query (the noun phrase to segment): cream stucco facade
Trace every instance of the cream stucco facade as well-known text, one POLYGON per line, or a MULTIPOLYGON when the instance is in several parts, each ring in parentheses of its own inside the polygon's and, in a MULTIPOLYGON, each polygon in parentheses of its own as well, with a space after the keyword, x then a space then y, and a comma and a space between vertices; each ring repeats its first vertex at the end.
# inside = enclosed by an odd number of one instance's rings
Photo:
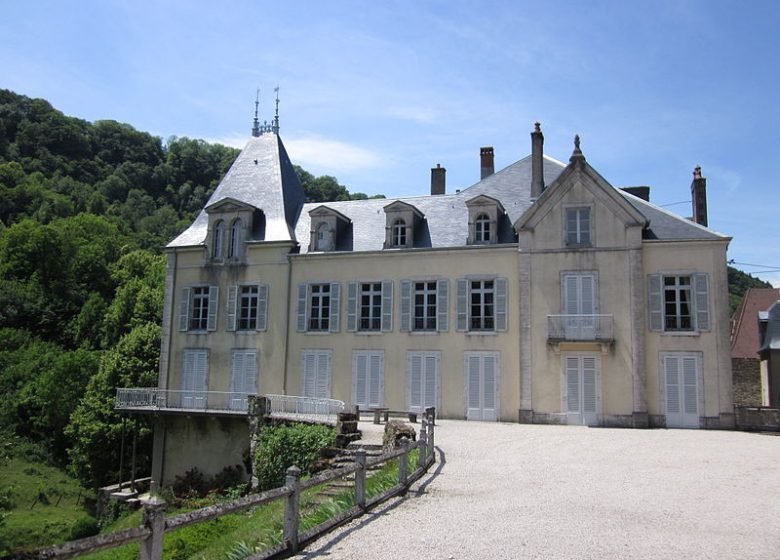
POLYGON ((189 465, 211 473, 240 461, 247 430, 224 428, 239 423, 246 393, 326 396, 365 409, 380 406, 403 412, 433 405, 442 418, 643 427, 649 426, 727 428, 733 425, 727 306, 726 250, 729 238, 613 187, 586 162, 577 146, 567 166, 541 154, 542 134, 536 129, 532 155, 451 196, 442 194, 402 199, 306 204, 279 136, 269 133, 251 140, 193 225, 169 245, 159 389, 169 391, 170 414, 158 414, 153 478, 167 483, 189 465), (217 426, 192 416, 231 416, 217 426))

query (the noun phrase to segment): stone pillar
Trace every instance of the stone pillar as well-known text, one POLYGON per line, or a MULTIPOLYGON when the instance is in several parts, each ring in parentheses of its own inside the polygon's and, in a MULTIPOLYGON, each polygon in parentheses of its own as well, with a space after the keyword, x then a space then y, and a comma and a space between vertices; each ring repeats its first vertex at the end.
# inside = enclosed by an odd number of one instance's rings
POLYGON ((254 472, 254 464, 258 449, 259 436, 262 429, 265 425, 267 415, 270 411, 270 404, 267 397, 260 395, 248 395, 248 409, 247 417, 249 428, 249 435, 250 473, 250 482, 252 490, 257 491, 259 486, 259 482, 254 472))
POLYGON ((139 552, 139 556, 140 560, 161 560, 163 552, 163 541, 165 530, 165 510, 166 502, 158 496, 153 496, 147 499, 141 501, 144 510, 143 515, 143 525, 152 532, 145 540, 140 543, 139 552))
POLYGON ((301 471, 297 466, 292 466, 287 469, 286 474, 285 486, 291 490, 291 494, 287 497, 285 504, 283 536, 288 550, 295 554, 298 550, 299 546, 298 532, 299 528, 300 498, 300 481, 301 471))
MULTIPOLYGON (((520 361, 520 404, 519 419, 520 423, 533 423, 532 379, 533 378, 531 309, 532 305, 531 298, 531 262, 532 256, 529 251, 521 250, 518 257, 519 299, 519 313, 520 335, 519 345, 520 361)), ((526 243, 531 242, 530 233, 524 233, 523 238, 526 243)))
MULTIPOLYGON (((633 390, 633 428, 649 428, 649 420, 647 402, 647 380, 645 346, 645 334, 647 326, 646 320, 645 285, 642 250, 641 246, 629 250, 629 284, 631 307, 630 311, 632 332, 631 341, 631 355, 633 390)), ((637 236, 642 234, 637 231, 637 236)))

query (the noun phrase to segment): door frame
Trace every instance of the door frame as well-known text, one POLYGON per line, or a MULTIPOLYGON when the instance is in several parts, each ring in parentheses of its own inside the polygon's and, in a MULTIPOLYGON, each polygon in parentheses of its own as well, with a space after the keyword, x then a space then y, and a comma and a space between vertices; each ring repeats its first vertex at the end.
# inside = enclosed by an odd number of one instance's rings
POLYGON ((561 352, 561 401, 562 411, 566 418, 566 423, 576 425, 597 426, 601 424, 602 412, 602 369, 601 354, 594 352, 561 352), (583 391, 583 375, 582 358, 593 358, 595 361, 595 397, 596 409, 591 418, 586 418, 586 413, 582 412, 583 391), (580 411, 577 413, 571 413, 568 409, 568 387, 567 358, 577 358, 579 361, 578 369, 579 381, 578 385, 580 392, 578 397, 580 404, 580 411))
MULTIPOLYGON (((501 372, 500 363, 501 351, 464 351, 464 404, 465 416, 467 420, 486 421, 498 421, 500 414, 500 384, 501 372), (469 399, 470 395, 469 388, 469 358, 476 357, 482 360, 489 356, 494 358, 494 406, 492 414, 485 417, 485 410, 484 406, 480 406, 480 418, 469 417, 469 399)), ((484 387, 484 362, 481 362, 481 392, 484 387)), ((481 399, 483 404, 485 399, 481 399)))

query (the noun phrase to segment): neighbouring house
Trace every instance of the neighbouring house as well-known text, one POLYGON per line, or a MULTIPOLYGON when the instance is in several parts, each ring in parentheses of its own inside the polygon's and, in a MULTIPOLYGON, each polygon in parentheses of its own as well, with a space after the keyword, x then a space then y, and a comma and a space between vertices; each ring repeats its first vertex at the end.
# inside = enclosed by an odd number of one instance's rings
MULTIPOLYGON (((695 222, 649 203, 649 188, 614 189, 585 159, 578 139, 567 164, 543 154, 543 133, 537 124, 531 135, 531 154, 495 173, 493 148, 480 150, 481 179, 468 188, 447 195, 444 167, 431 170, 431 193, 424 196, 308 204, 276 128, 256 131, 192 225, 169 244, 160 371, 155 403, 154 479, 166 483, 194 465, 208 474, 240 461, 247 444, 246 395, 255 393, 330 397, 354 405, 413 411, 434 405, 440 417, 473 420, 631 427, 732 428, 734 423, 729 335, 726 253, 730 238, 706 227, 706 181, 697 167, 691 187, 695 222)), ((120 402, 118 406, 143 412, 147 407, 120 402)))
POLYGON ((761 362, 758 351, 763 344, 759 332, 759 313, 767 311, 771 305, 780 299, 780 289, 772 288, 749 288, 731 318, 731 357, 734 382, 734 405, 739 406, 757 406, 767 403, 766 399, 762 398, 762 383, 761 362))
POLYGON ((769 306, 767 310, 758 312, 758 325, 760 346, 758 351, 761 361, 760 365, 762 405, 776 408, 780 408, 780 298, 769 306))

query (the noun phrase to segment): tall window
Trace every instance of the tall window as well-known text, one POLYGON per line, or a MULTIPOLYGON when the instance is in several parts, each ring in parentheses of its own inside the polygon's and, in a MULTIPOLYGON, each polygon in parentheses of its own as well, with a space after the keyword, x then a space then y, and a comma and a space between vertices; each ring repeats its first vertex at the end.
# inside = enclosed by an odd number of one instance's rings
POLYGON ((334 235, 330 225, 326 222, 322 222, 317 226, 316 233, 316 239, 315 250, 320 251, 332 251, 335 247, 334 235))
POLYGON ((435 331, 437 327, 437 281, 414 282, 414 315, 413 330, 418 331, 435 331))
POLYGON ((489 242, 491 238, 490 225, 490 220, 487 214, 480 214, 475 221, 475 243, 485 243, 489 242))
POLYGON ((214 231, 212 254, 214 259, 219 259, 223 258, 224 251, 224 247, 225 231, 226 227, 224 221, 219 221, 216 225, 214 231))
POLYGON ((311 293, 308 330, 313 331, 328 331, 330 326, 330 294, 331 288, 330 284, 314 284, 310 286, 311 293))
POLYGON ((565 214, 565 238, 567 246, 585 246, 591 244, 591 230, 590 207, 580 207, 578 208, 567 208, 565 214))
POLYGON ((195 287, 191 289, 191 311, 189 327, 190 330, 207 330, 208 324, 209 294, 209 286, 195 287))
POLYGON ((236 220, 233 224, 230 231, 230 235, 228 247, 228 258, 232 258, 238 256, 240 248, 239 246, 242 224, 241 220, 236 220))
POLYGON ((691 280, 690 276, 664 276, 664 308, 665 330, 676 331, 686 331, 693 330, 691 295, 691 280))
POLYGON ((494 280, 472 280, 470 288, 470 330, 494 330, 495 326, 494 292, 494 280))
POLYGON ((381 327, 382 299, 382 286, 381 282, 374 282, 360 284, 359 330, 366 331, 379 331, 381 327))
POLYGON ((256 330, 258 325, 259 286, 255 285, 249 285, 240 287, 240 296, 238 330, 256 330))
POLYGON ((407 229, 404 220, 398 219, 393 223, 392 230, 392 245, 395 247, 405 247, 407 242, 407 229))

